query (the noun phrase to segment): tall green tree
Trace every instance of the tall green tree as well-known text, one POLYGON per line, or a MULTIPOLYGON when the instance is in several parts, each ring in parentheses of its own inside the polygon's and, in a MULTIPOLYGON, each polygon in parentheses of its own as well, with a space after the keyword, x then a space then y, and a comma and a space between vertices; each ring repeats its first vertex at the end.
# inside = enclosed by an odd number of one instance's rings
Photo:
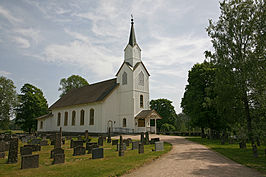
POLYGON ((255 118, 255 114, 263 117, 259 120, 265 121, 266 85, 266 72, 265 68, 266 64, 265 55, 265 8, 265 4, 264 0, 225 0, 220 3, 221 14, 217 22, 210 21, 207 31, 213 44, 214 52, 206 52, 207 56, 211 57, 217 68, 216 91, 217 95, 217 107, 220 115, 235 119, 236 128, 246 126, 248 134, 248 136, 252 143, 254 138, 253 121, 255 118))
POLYGON ((156 110, 158 113, 162 118, 163 119, 157 120, 157 127, 160 131, 162 126, 162 125, 166 123, 172 125, 171 127, 175 125, 177 115, 175 111, 173 104, 172 106, 172 101, 171 101, 167 99, 159 99, 155 100, 151 100, 150 103, 150 108, 156 110))
POLYGON ((188 85, 186 86, 184 95, 182 99, 181 106, 183 108, 183 112, 191 118, 191 125, 195 127, 200 127, 204 134, 204 128, 210 128, 213 130, 221 131, 220 130, 225 127, 225 122, 223 122, 217 114, 215 99, 217 94, 214 92, 215 84, 215 68, 213 64, 209 62, 205 61, 204 63, 200 64, 195 64, 189 72, 188 79, 188 85))
POLYGON ((60 88, 57 90, 62 91, 62 92, 60 96, 61 97, 66 94, 66 93, 72 89, 77 88, 79 88, 89 84, 86 79, 85 79, 78 75, 73 75, 67 78, 67 79, 65 78, 61 79, 60 82, 60 88))
POLYGON ((36 87, 30 84, 24 84, 24 85, 21 89, 21 93, 19 96, 19 105, 17 109, 17 111, 16 124, 20 125, 23 130, 26 131, 31 132, 32 130, 36 130, 37 125, 37 121, 36 118, 43 115, 48 113, 48 105, 42 91, 36 87))
POLYGON ((0 79, 0 129, 8 129, 10 120, 10 118, 14 116, 14 108, 16 107, 17 103, 17 95, 13 81, 3 76, 1 76, 0 79))

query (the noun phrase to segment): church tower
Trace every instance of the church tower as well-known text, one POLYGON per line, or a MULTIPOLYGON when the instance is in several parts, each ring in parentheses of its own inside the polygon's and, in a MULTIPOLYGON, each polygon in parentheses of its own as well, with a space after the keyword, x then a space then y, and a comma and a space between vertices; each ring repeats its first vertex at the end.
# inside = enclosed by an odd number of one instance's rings
POLYGON ((131 28, 130 30, 129 41, 124 50, 124 61, 116 75, 117 77, 117 82, 120 85, 118 90, 119 104, 119 114, 118 116, 120 120, 119 126, 124 128, 133 129, 136 131, 138 126, 138 122, 134 117, 144 110, 149 110, 149 74, 141 59, 141 50, 137 43, 134 27, 134 22, 131 18, 131 28))

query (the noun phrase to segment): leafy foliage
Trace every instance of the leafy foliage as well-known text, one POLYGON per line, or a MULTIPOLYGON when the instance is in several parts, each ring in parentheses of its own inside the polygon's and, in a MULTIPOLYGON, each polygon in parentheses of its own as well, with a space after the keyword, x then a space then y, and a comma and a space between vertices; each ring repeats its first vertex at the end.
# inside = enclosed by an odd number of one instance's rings
POLYGON ((13 81, 3 76, 1 76, 0 79, 0 129, 8 129, 9 125, 10 119, 14 114, 14 108, 16 107, 17 103, 17 95, 13 81))
POLYGON ((30 84, 24 84, 24 85, 21 89, 21 93, 19 96, 19 107, 18 105, 17 111, 16 124, 19 124, 24 131, 28 131, 31 132, 31 130, 36 130, 37 122, 36 118, 43 115, 48 113, 48 107, 47 102, 43 95, 42 91, 36 87, 30 84))
POLYGON ((174 126, 170 124, 166 123, 162 124, 160 131, 161 130, 163 132, 172 132, 176 130, 174 126))
POLYGON ((78 75, 73 75, 67 78, 67 79, 65 78, 61 79, 60 82, 61 87, 57 90, 62 91, 62 92, 60 96, 61 97, 71 90, 71 89, 78 88, 82 87, 86 85, 90 85, 89 84, 86 79, 85 79, 78 75))
POLYGON ((177 117, 174 107, 172 104, 172 101, 165 99, 159 99, 155 100, 151 100, 150 102, 150 108, 156 110, 158 114, 163 118, 157 121, 157 127, 160 131, 163 124, 167 123, 174 126, 176 121, 176 117, 177 117))

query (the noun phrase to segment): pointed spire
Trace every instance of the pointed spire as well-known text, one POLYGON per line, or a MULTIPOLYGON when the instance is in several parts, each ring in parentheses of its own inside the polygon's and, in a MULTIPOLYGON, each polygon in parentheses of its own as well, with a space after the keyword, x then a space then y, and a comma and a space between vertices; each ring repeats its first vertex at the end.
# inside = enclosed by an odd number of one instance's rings
POLYGON ((137 45, 136 40, 134 29, 134 22, 132 14, 131 16, 131 28, 129 40, 129 44, 133 47, 136 43, 137 45))

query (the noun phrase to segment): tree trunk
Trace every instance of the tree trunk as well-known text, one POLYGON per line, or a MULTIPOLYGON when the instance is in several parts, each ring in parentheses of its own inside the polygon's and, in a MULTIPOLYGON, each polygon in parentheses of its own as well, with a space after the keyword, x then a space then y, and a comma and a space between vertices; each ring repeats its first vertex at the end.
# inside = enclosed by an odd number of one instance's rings
POLYGON ((204 138, 206 137, 204 132, 204 128, 202 126, 201 129, 201 137, 204 138))
POLYGON ((248 101, 247 94, 245 91, 244 95, 244 99, 243 99, 245 110, 245 114, 247 121, 247 127, 248 133, 248 137, 251 142, 252 146, 254 145, 254 142, 252 130, 251 119, 249 106, 248 101))

